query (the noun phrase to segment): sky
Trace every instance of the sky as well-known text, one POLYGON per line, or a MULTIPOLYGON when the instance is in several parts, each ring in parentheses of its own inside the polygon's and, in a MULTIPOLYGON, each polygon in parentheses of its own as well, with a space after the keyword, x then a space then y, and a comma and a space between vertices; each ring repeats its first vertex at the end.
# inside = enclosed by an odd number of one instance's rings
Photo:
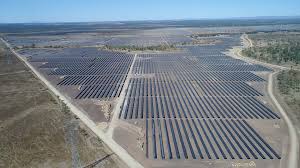
POLYGON ((82 22, 105 21, 143 20, 158 20, 181 19, 212 19, 221 18, 244 17, 271 16, 300 16, 300 0, 147 0, 149 1, 141 0, 1 0, 0 7, 0 23, 21 23, 44 22, 82 22))

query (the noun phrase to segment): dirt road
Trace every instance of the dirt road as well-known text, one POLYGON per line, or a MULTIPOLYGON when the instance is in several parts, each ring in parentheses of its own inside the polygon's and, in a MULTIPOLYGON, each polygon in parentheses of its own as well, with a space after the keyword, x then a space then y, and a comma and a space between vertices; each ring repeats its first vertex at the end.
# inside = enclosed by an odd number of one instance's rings
POLYGON ((290 143, 289 155, 288 162, 289 165, 287 166, 290 168, 298 168, 298 161, 299 147, 299 143, 296 130, 294 126, 289 118, 287 114, 278 102, 274 95, 273 94, 273 75, 274 75, 280 71, 275 71, 277 72, 272 73, 269 75, 268 84, 268 92, 272 100, 281 114, 287 125, 289 129, 290 143))
MULTIPOLYGON (((264 62, 259 61, 252 58, 246 57, 241 54, 243 48, 241 47, 237 47, 230 50, 230 52, 234 54, 230 55, 231 56, 235 57, 239 59, 241 59, 245 61, 257 64, 260 64, 268 67, 275 68, 282 70, 291 70, 291 68, 289 67, 279 66, 281 65, 276 65, 264 62)), ((243 34, 241 37, 244 43, 244 47, 253 47, 252 39, 251 41, 246 34, 243 34)), ((295 70, 300 71, 300 69, 297 69, 293 68, 293 70, 295 70)))
MULTIPOLYGON (((254 59, 248 58, 241 55, 242 48, 235 48, 230 51, 229 55, 245 61, 257 64, 259 64, 272 68, 278 69, 280 70, 274 72, 269 75, 268 84, 268 93, 270 96, 272 100, 281 114, 287 125, 289 130, 290 141, 290 145, 288 163, 287 167, 290 168, 298 168, 299 147, 299 143, 296 130, 294 126, 289 118, 287 114, 278 102, 273 93, 273 76, 281 70, 289 70, 290 68, 285 67, 262 62, 258 61, 254 59)), ((241 36, 241 38, 245 43, 244 42, 244 47, 251 46, 253 46, 253 44, 249 38, 245 34, 241 36)))
MULTIPOLYGON (((135 55, 130 68, 128 72, 127 78, 124 83, 124 86, 121 92, 113 112, 113 116, 109 126, 108 130, 106 134, 110 137, 112 138, 113 137, 113 133, 114 129, 117 125, 118 116, 119 116, 121 110, 121 106, 125 98, 126 92, 128 90, 130 78, 131 78, 132 74, 133 65, 134 65, 137 55, 136 53, 135 55)), ((125 102, 124 104, 126 104, 125 102)))
POLYGON ((125 163, 130 167, 138 168, 142 167, 141 164, 136 161, 133 157, 129 155, 127 151, 125 150, 110 137, 101 130, 98 127, 95 123, 78 108, 74 105, 72 103, 68 98, 57 90, 44 76, 40 73, 23 57, 16 52, 6 41, 1 38, 1 39, 5 44, 11 51, 14 54, 30 68, 34 73, 48 88, 50 90, 62 100, 69 107, 70 111, 80 118, 82 122, 96 134, 113 152, 125 163))

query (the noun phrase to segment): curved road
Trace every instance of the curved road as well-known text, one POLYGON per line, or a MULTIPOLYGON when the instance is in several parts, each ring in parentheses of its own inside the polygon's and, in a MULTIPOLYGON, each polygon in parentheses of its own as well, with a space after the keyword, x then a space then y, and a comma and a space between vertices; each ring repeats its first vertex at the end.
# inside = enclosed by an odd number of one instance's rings
MULTIPOLYGON (((299 142, 297 133, 295 128, 288 116, 275 97, 273 93, 273 77, 274 75, 282 70, 289 70, 292 68, 289 68, 281 66, 271 64, 262 62, 249 58, 247 58, 241 55, 242 48, 238 52, 234 52, 234 55, 239 59, 254 63, 259 64, 273 68, 276 68, 281 70, 270 73, 268 80, 268 92, 272 100, 281 114, 288 127, 290 139, 289 154, 288 159, 288 163, 287 167, 290 168, 298 168, 299 148, 299 142)), ((251 41, 246 34, 245 34, 241 36, 242 40, 248 41, 248 45, 246 44, 247 48, 248 47, 253 45, 251 41)), ((298 70, 299 72, 299 69, 295 69, 293 70, 298 70)))
MULTIPOLYGON (((242 49, 241 49, 236 53, 235 54, 235 55, 244 60, 263 65, 273 68, 277 68, 283 70, 291 70, 291 68, 290 67, 286 67, 278 65, 276 65, 264 62, 259 61, 252 58, 247 57, 243 56, 242 55, 241 53, 242 49)), ((245 44, 246 47, 253 47, 253 44, 251 39, 249 39, 247 34, 243 34, 241 37, 241 38, 243 41, 247 41, 248 44, 245 44)), ((295 70, 300 71, 300 69, 297 69, 293 68, 293 70, 295 70)))
POLYGON ((268 91, 271 98, 274 103, 281 114, 283 118, 288 126, 290 139, 289 157, 288 160, 288 168, 298 168, 298 155, 299 143, 297 133, 295 128, 288 116, 287 114, 278 102, 274 95, 273 94, 273 75, 274 75, 280 71, 275 72, 271 73, 270 73, 268 81, 268 91))

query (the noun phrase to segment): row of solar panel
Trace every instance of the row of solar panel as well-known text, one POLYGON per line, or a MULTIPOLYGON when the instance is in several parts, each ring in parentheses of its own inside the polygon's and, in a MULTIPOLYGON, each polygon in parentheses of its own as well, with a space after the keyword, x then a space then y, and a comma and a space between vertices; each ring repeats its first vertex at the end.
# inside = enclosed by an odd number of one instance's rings
POLYGON ((146 121, 146 157, 154 159, 212 159, 281 159, 281 156, 263 138, 244 120, 226 120, 222 119, 218 120, 188 119, 176 119, 178 120, 162 119, 158 120, 150 119, 146 121))

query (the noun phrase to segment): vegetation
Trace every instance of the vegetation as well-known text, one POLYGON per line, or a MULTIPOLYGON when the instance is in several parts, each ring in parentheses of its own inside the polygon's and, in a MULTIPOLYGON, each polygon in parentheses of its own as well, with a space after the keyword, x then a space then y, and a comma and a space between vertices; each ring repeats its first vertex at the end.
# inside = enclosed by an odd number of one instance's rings
POLYGON ((297 65, 300 63, 300 42, 296 42, 298 43, 286 44, 279 44, 271 45, 264 47, 253 47, 243 50, 242 53, 247 56, 250 57, 261 60, 266 62, 280 64, 284 62, 284 63, 291 62, 297 65))
POLYGON ((294 69, 299 69, 300 65, 300 33, 296 32, 268 32, 266 33, 256 33, 247 36, 251 39, 253 46, 242 51, 243 55, 257 59, 266 62, 283 66, 291 67, 291 70, 282 71, 278 74, 277 79, 277 87, 279 91, 281 99, 286 103, 298 120, 300 119, 300 71, 294 69))
POLYGON ((277 79, 278 79, 278 83, 279 89, 282 94, 289 94, 295 92, 300 92, 300 72, 295 70, 290 70, 288 71, 281 71, 278 76, 277 79))
POLYGON ((180 44, 184 46, 187 45, 214 45, 218 43, 221 43, 222 41, 218 39, 219 40, 215 39, 193 39, 193 40, 189 42, 184 42, 180 44))
POLYGON ((33 43, 31 46, 31 48, 35 48, 37 46, 33 43))
POLYGON ((42 46, 40 47, 35 45, 37 44, 32 43, 34 44, 29 45, 17 46, 14 47, 14 49, 26 49, 41 48, 64 48, 64 46, 58 45, 54 45, 42 46))
POLYGON ((205 37, 213 37, 224 36, 232 34, 233 33, 196 33, 191 35, 190 36, 190 37, 195 39, 205 37))
POLYGON ((281 71, 278 75, 277 77, 278 83, 278 88, 284 100, 294 112, 298 112, 299 115, 297 115, 299 118, 300 120, 300 110, 299 112, 300 106, 300 71, 292 70, 281 71))
POLYGON ((51 45, 47 46, 43 46, 42 48, 64 48, 64 46, 58 45, 51 45))
POLYGON ((192 40, 193 41, 185 42, 181 43, 181 45, 214 45, 218 43, 220 43, 223 41, 214 37, 223 36, 229 35, 226 33, 194 33, 196 34, 192 34, 189 36, 192 40))
POLYGON ((280 65, 283 65, 298 66, 300 62, 300 34, 296 33, 284 33, 277 32, 273 33, 266 33, 260 34, 260 33, 249 36, 250 40, 251 38, 253 42, 253 47, 248 48, 243 50, 242 53, 243 55, 257 59, 263 61, 280 65))
POLYGON ((148 46, 134 46, 136 45, 128 46, 114 46, 106 45, 103 47, 101 48, 103 49, 117 51, 129 51, 127 52, 134 51, 148 51, 146 50, 155 51, 168 51, 177 50, 176 46, 171 44, 172 45, 164 45, 148 46))

